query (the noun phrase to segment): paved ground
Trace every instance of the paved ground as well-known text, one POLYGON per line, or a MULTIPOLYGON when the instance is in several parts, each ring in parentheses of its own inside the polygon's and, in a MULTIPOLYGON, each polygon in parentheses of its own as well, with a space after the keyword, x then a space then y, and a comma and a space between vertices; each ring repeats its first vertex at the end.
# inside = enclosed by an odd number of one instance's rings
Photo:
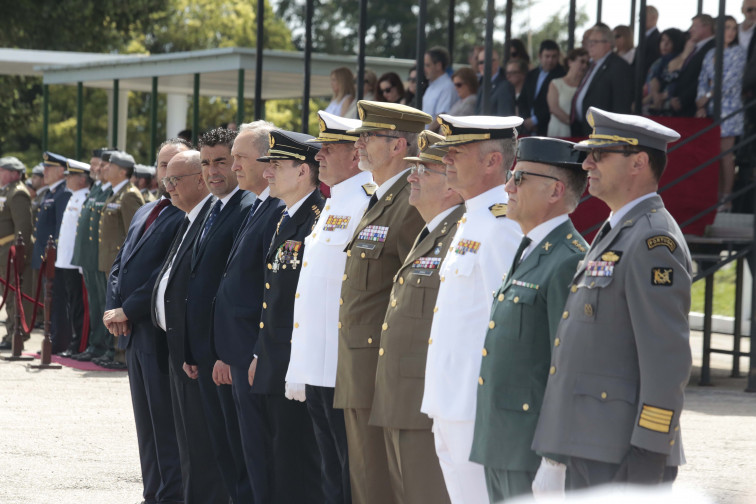
MULTIPOLYGON (((71 369, 37 371, 27 368, 27 363, 0 361, 0 426, 3 434, 0 446, 0 504, 95 503, 117 504, 140 502, 141 479, 128 383, 126 373, 102 372, 84 372, 71 369)), ((688 464, 681 468, 676 487, 694 489, 723 504, 756 503, 756 394, 745 393, 746 378, 729 378, 730 356, 713 355, 713 387, 697 386, 700 369, 700 333, 694 333, 692 340, 695 368, 687 391, 686 410, 683 414, 682 425, 688 464)), ((26 349, 35 350, 40 348, 41 335, 36 331, 26 349)), ((716 336, 715 345, 724 349, 730 341, 726 336, 716 336)), ((748 369, 746 360, 742 359, 741 369, 748 369)))

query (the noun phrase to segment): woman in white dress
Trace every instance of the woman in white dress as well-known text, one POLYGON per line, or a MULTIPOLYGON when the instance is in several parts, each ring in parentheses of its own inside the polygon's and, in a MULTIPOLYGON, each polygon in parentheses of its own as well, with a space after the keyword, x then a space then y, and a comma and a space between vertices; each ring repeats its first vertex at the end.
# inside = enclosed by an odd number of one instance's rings
POLYGON ((572 100, 575 93, 588 68, 588 55, 586 50, 582 48, 575 48, 568 53, 566 59, 567 73, 564 77, 555 79, 550 82, 547 97, 551 118, 548 125, 547 133, 548 137, 570 137, 570 117, 572 100))
POLYGON ((330 75, 330 81, 333 93, 333 97, 325 111, 344 118, 354 99, 355 94, 354 77, 350 69, 346 67, 340 67, 333 70, 330 75))

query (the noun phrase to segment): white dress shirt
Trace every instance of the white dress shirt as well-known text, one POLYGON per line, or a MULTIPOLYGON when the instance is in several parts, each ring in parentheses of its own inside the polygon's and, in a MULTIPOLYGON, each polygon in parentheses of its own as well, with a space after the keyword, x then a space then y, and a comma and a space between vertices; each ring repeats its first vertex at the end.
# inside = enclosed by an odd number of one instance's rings
MULTIPOLYGON (((452 106, 459 98, 452 80, 448 74, 445 72, 430 83, 423 96, 423 111, 435 119, 438 114, 448 112, 452 106)), ((426 130, 429 126, 430 125, 426 125, 426 130)))
POLYGON ((55 266, 56 268, 71 269, 79 269, 78 267, 71 264, 77 230, 78 219, 83 205, 87 199, 89 192, 89 187, 74 191, 67 204, 63 215, 57 245, 57 252, 55 266))

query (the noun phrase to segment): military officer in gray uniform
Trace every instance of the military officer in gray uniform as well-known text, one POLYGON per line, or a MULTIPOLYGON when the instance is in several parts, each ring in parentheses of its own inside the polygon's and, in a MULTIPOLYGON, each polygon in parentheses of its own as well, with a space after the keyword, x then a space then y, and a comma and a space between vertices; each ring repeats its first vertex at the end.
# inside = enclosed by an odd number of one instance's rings
MULTIPOLYGON (((23 175, 27 169, 23 163, 15 157, 1 157, 0 162, 0 276, 5 277, 6 268, 9 251, 20 231, 28 252, 32 247, 31 236, 32 229, 31 212, 31 199, 29 191, 23 181, 23 175)), ((8 350, 12 348, 12 337, 15 331, 15 297, 9 289, 5 307, 7 316, 6 323, 6 332, 0 344, 0 350, 8 350)), ((30 268, 27 260, 24 275, 22 279, 22 293, 30 295, 32 279, 28 273, 30 268)), ((24 303, 25 314, 28 322, 31 315, 31 304, 24 303)), ((26 253, 27 258, 32 254, 26 253)))
POLYGON ((552 138, 526 137, 519 141, 516 168, 509 172, 505 188, 509 196, 507 217, 519 224, 524 234, 512 265, 502 285, 494 295, 490 319, 493 323, 486 334, 477 395, 474 436, 470 460, 483 465, 489 498, 492 503, 530 492, 532 482, 542 458, 530 449, 548 377, 552 347, 561 345, 555 337, 569 290, 569 283, 587 249, 587 244, 576 230, 568 216, 577 206, 587 184, 587 178, 581 163, 585 153, 573 150, 574 143, 552 138))
POLYGON ((383 428, 384 437, 392 488, 396 502, 406 504, 431 502, 441 504, 450 502, 435 447, 431 420, 420 411, 423 393, 428 339, 440 282, 439 269, 465 210, 461 196, 449 186, 442 161, 445 151, 435 146, 444 137, 427 130, 418 135, 419 156, 403 158, 410 163, 410 175, 406 178, 410 183, 409 203, 417 209, 426 223, 393 280, 393 285, 385 319, 376 373, 375 388, 370 420, 370 424, 383 428))
MULTIPOLYGON (((583 488, 610 482, 653 484, 675 479, 678 465, 684 463, 679 422, 691 366, 688 317, 691 299, 691 259, 683 234, 657 194, 658 184, 666 164, 666 146, 681 137, 674 131, 644 117, 610 113, 591 106, 586 117, 594 132, 575 148, 589 152, 582 166, 588 173, 590 193, 605 202, 612 210, 608 221, 602 227, 573 278, 556 337, 561 344, 553 347, 547 388, 532 448, 549 458, 566 455, 570 488, 583 488)), ((552 463, 540 466, 533 489, 549 487, 549 481, 558 481, 558 466, 552 463)))

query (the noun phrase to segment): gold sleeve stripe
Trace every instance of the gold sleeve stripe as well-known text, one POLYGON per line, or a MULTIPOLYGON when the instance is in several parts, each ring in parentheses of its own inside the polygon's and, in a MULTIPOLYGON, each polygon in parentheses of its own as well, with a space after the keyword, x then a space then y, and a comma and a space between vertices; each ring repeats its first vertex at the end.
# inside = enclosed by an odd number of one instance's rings
POLYGON ((665 422, 669 423, 672 419, 672 415, 667 415, 651 412, 645 410, 641 412, 641 416, 655 421, 661 422, 665 422))
POLYGON ((642 413, 649 413, 662 415, 670 418, 674 415, 674 411, 660 408, 644 404, 642 409, 642 413))
POLYGON ((653 422, 645 419, 642 416, 638 424, 639 426, 656 432, 665 433, 669 433, 669 424, 665 424, 653 422))
POLYGON ((2 238, 0 238, 0 246, 3 246, 11 242, 15 239, 15 235, 13 233, 2 238))
POLYGON ((674 415, 674 411, 647 405, 644 404, 638 422, 638 426, 655 432, 666 433, 670 433, 670 425, 674 415))

